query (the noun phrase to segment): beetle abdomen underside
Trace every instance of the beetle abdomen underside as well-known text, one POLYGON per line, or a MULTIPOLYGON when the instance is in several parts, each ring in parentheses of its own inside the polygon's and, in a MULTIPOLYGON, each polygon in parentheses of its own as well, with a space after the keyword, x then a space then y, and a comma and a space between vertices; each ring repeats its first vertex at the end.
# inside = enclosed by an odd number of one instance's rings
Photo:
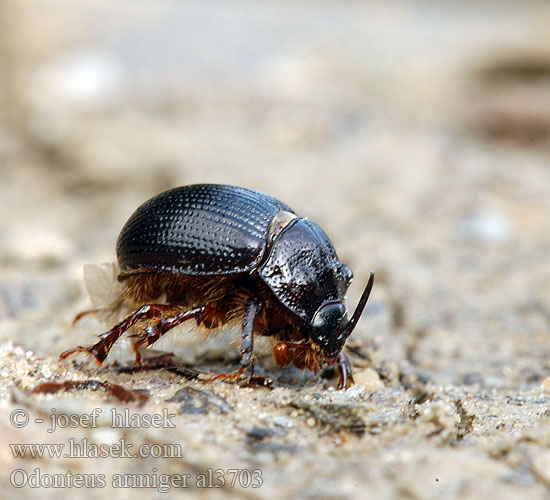
POLYGON ((263 256, 266 246, 266 237, 273 219, 280 210, 291 211, 289 207, 272 197, 243 188, 220 185, 200 185, 183 186, 163 193, 146 202, 137 209, 124 226, 117 241, 117 255, 121 271, 126 272, 133 269, 148 268, 164 269, 191 275, 208 275, 237 273, 252 270, 263 256))

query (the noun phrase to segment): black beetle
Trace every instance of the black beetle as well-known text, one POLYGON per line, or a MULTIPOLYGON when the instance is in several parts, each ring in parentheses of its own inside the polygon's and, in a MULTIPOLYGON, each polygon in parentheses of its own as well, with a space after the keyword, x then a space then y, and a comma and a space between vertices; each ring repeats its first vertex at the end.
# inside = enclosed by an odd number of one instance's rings
POLYGON ((118 338, 133 325, 138 328, 134 344, 136 363, 140 363, 139 348, 150 346, 170 329, 189 319, 208 329, 218 328, 229 322, 242 323, 241 366, 235 373, 215 375, 211 379, 239 380, 246 377, 247 369, 253 377, 253 335, 269 336, 274 339, 274 359, 279 366, 293 365, 315 371, 336 364, 340 374, 339 389, 353 384, 350 363, 341 351, 346 340, 352 332, 367 302, 374 280, 373 272, 351 319, 347 321, 344 297, 353 276, 350 268, 339 261, 333 246, 321 228, 306 218, 300 218, 285 204, 266 194, 234 186, 207 184, 196 184, 177 188, 161 193, 140 206, 125 224, 117 240, 117 254, 123 291, 117 307, 122 304, 134 311, 110 330, 102 334, 95 345, 67 350, 60 355, 61 360, 76 352, 90 353, 100 365, 118 338))

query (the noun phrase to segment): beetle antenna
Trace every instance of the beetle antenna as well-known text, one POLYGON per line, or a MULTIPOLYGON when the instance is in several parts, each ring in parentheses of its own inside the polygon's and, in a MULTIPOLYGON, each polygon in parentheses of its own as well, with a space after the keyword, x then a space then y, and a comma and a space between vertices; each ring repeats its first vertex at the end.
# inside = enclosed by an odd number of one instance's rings
POLYGON ((351 334, 360 318, 369 298, 374 282, 374 278, 375 274, 374 271, 371 271, 370 277, 368 282, 364 290, 353 314, 351 318, 345 326, 339 333, 338 338, 339 341, 345 341, 351 334))

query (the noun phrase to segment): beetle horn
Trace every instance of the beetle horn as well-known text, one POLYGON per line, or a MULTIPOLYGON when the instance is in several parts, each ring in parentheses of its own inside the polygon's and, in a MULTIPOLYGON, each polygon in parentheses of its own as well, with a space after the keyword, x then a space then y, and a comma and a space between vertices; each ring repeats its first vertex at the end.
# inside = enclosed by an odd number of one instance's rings
POLYGON ((372 271, 368 282, 363 292, 354 312, 352 316, 343 329, 339 332, 338 337, 338 341, 342 343, 350 336, 360 318, 369 298, 374 282, 375 273, 372 271))

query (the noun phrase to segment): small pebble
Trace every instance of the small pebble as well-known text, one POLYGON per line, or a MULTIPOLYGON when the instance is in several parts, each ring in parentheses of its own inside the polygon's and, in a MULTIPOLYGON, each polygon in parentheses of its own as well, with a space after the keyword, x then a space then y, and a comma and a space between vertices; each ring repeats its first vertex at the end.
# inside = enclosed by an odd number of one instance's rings
POLYGON ((117 59, 108 53, 79 50, 62 54, 55 60, 45 67, 39 75, 41 87, 47 90, 46 96, 56 96, 68 102, 90 105, 99 104, 107 100, 117 92, 121 87, 124 77, 121 65, 117 59))
POLYGON ((492 211, 480 211, 464 218, 458 223, 457 233, 461 239, 468 240, 499 244, 506 243, 510 241, 512 237, 512 229, 510 221, 503 213, 492 211))
POLYGON ((532 470, 535 476, 547 486, 550 486, 550 450, 543 450, 533 457, 532 464, 532 470))
POLYGON ((541 382, 541 386, 544 391, 546 392, 550 392, 550 376, 548 376, 541 382))
POLYGON ((91 432, 93 438, 96 442, 100 443, 104 443, 108 445, 112 445, 118 443, 122 436, 118 429, 106 427, 101 427, 99 428, 93 428, 91 432))
POLYGON ((18 230, 12 235, 6 250, 7 254, 11 257, 20 261, 36 261, 46 263, 58 263, 66 261, 72 254, 74 250, 74 245, 68 238, 61 234, 43 229, 33 227, 26 231, 18 230))
POLYGON ((365 387, 359 384, 355 384, 347 389, 346 391, 346 395, 352 398, 358 397, 360 395, 365 391, 365 387))
POLYGON ((306 425, 311 428, 312 428, 316 425, 316 421, 315 418, 311 417, 309 417, 306 421, 306 425))
MULTIPOLYGON (((382 389, 384 386, 377 372, 371 368, 367 368, 364 370, 354 373, 354 379, 357 384, 355 385, 363 386, 365 391, 370 392, 382 389)), ((356 386, 353 386, 351 389, 356 386)))
POLYGON ((273 418, 273 421, 275 425, 282 427, 290 428, 294 425, 292 421, 292 420, 287 417, 278 415, 273 418))

